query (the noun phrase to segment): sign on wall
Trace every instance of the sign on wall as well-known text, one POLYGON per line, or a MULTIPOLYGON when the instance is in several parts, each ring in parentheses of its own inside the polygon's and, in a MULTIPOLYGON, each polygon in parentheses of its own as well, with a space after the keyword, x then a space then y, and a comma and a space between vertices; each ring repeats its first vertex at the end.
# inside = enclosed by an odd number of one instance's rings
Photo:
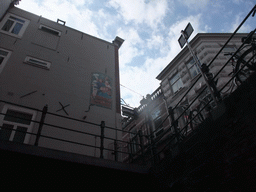
POLYGON ((110 108, 111 110, 112 104, 112 79, 108 76, 106 74, 98 73, 92 73, 91 95, 91 99, 90 104, 92 105, 96 105, 101 107, 110 108))

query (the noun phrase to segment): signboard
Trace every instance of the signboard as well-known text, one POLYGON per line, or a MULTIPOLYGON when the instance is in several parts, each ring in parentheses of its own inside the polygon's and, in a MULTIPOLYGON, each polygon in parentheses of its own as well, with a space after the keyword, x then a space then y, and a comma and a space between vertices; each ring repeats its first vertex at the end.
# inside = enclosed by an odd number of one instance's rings
POLYGON ((189 23, 188 24, 185 29, 184 31, 184 35, 185 35, 186 39, 184 37, 182 34, 178 40, 178 41, 180 45, 182 49, 184 45, 185 45, 186 41, 187 38, 188 41, 188 39, 191 35, 194 30, 193 29, 192 25, 189 23))
POLYGON ((178 40, 179 43, 181 48, 183 48, 184 44, 185 46, 186 41, 184 37, 183 36, 182 34, 178 40))
POLYGON ((91 88, 91 95, 90 104, 92 105, 96 105, 102 107, 111 109, 112 107, 112 79, 108 76, 106 74, 98 73, 92 73, 91 88))
POLYGON ((189 22, 185 29, 186 38, 188 39, 191 35, 194 30, 193 29, 191 24, 189 22))

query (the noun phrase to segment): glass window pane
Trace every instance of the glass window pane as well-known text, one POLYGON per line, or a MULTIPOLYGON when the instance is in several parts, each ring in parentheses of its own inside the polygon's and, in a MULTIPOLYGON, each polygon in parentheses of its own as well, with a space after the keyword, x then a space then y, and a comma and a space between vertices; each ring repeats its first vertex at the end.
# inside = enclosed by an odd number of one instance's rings
POLYGON ((192 67, 195 63, 194 59, 192 58, 187 64, 188 69, 189 68, 192 67))
POLYGON ((23 25, 24 24, 16 23, 12 31, 12 33, 17 34, 19 34, 20 31, 23 25))
POLYGON ((180 78, 179 76, 179 73, 176 74, 172 77, 170 81, 172 85, 174 83, 176 82, 174 81, 178 81, 176 80, 180 78))
POLYGON ((26 127, 22 127, 18 126, 13 139, 13 142, 23 143, 26 135, 27 129, 26 127))
POLYGON ((174 93, 180 89, 182 86, 183 88, 183 84, 180 78, 176 83, 172 86, 173 90, 174 93))
POLYGON ((194 66, 190 68, 190 73, 192 77, 192 78, 196 76, 199 72, 199 71, 195 65, 194 66))
POLYGON ((12 130, 14 126, 9 124, 3 124, 1 128, 0 129, 0 140, 5 140, 9 141, 10 136, 12 132, 12 130))
POLYGON ((15 22, 11 20, 7 20, 7 21, 3 27, 2 26, 2 30, 7 31, 9 31, 14 23, 15 22))
POLYGON ((8 109, 4 118, 4 120, 8 121, 13 122, 29 125, 30 125, 31 121, 33 115, 31 114, 24 113, 8 109))

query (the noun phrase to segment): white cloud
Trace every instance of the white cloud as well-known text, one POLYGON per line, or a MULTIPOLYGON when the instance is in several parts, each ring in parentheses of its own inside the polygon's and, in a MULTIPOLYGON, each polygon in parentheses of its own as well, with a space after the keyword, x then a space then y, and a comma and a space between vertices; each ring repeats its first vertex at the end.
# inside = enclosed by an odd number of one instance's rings
POLYGON ((126 64, 130 63, 135 57, 143 55, 145 53, 140 48, 143 43, 143 42, 138 33, 134 28, 123 29, 119 28, 117 31, 117 36, 118 36, 122 37, 125 41, 125 42, 120 50, 120 68, 122 68, 126 66, 126 64))
POLYGON ((42 15, 43 17, 51 20, 56 21, 59 19, 66 21, 66 25, 86 33, 94 35, 99 37, 99 30, 95 24, 92 19, 93 13, 93 12, 85 7, 82 8, 84 9, 80 9, 80 6, 86 3, 90 3, 90 1, 88 0, 70 0, 72 1, 66 0, 59 1, 57 0, 44 0, 40 2, 40 7, 39 4, 35 1, 27 1, 23 0, 25 1, 21 1, 18 7, 21 8, 38 15, 42 15))
MULTIPOLYGON (((169 27, 168 37, 164 37, 159 34, 158 35, 154 35, 146 42, 150 46, 156 45, 155 46, 161 45, 162 54, 155 58, 147 57, 144 63, 140 66, 133 67, 129 67, 125 66, 120 72, 120 82, 124 85, 145 96, 148 94, 152 94, 154 90, 158 88, 160 82, 155 78, 171 61, 181 50, 178 41, 180 35, 180 31, 185 28, 189 21, 193 25, 194 31, 190 39, 191 39, 199 32, 203 32, 208 27, 200 26, 201 18, 201 14, 194 16, 190 16, 178 21, 169 27)), ((121 97, 129 104, 133 107, 137 107, 141 104, 139 102, 142 98, 137 94, 132 93, 133 96, 131 98, 131 91, 125 89, 121 87, 122 93, 121 97)), ((125 48, 125 56, 130 55, 125 48)), ((136 43, 135 45, 130 45, 135 47, 131 47, 131 49, 136 49, 136 43)), ((123 59, 121 54, 120 59, 120 64, 123 59)), ((124 48, 122 46, 121 50, 124 48)))
POLYGON ((161 48, 164 42, 164 40, 163 36, 162 36, 158 34, 159 35, 154 35, 149 39, 147 39, 147 45, 149 49, 157 49, 161 48))
MULTIPOLYGON (((245 17, 240 14, 239 14, 237 15, 236 16, 234 22, 231 23, 230 31, 228 32, 233 33, 241 23, 244 18, 245 17)), ((245 23, 245 25, 244 23, 238 31, 240 33, 247 33, 253 30, 252 26, 247 23, 245 23)), ((250 21, 250 18, 249 19, 250 21)))
POLYGON ((203 9, 207 6, 210 1, 211 0, 179 0, 179 2, 183 4, 183 5, 188 7, 190 9, 194 10, 203 9))
POLYGON ((108 5, 116 9, 117 9, 118 13, 123 17, 126 23, 133 21, 137 24, 140 24, 144 22, 150 26, 152 27, 156 27, 159 22, 160 24, 162 20, 167 12, 168 6, 167 0, 155 1, 150 1, 147 3, 143 0, 132 0, 128 2, 127 1, 119 0, 111 0, 108 5))

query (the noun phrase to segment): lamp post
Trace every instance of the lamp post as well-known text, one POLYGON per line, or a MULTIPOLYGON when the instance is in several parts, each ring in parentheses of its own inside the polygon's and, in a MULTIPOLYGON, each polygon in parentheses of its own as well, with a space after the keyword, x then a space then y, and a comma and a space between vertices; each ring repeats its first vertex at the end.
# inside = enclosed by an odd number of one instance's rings
POLYGON ((181 31, 181 35, 178 41, 182 49, 184 45, 187 44, 187 46, 197 66, 200 71, 201 74, 210 92, 212 98, 216 104, 217 106, 218 104, 216 98, 207 78, 206 77, 205 73, 202 71, 201 64, 199 60, 193 51, 188 41, 189 38, 193 31, 193 29, 190 23, 189 22, 185 29, 181 31))

